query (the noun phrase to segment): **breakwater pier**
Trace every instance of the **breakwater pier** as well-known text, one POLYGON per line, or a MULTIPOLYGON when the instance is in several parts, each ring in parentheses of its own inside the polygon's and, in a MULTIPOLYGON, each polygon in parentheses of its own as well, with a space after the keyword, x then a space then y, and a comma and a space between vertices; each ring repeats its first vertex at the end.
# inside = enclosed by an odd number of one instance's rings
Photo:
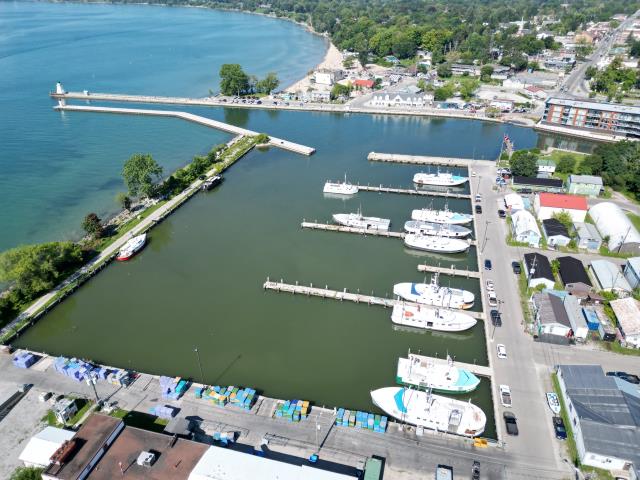
POLYGON ((469 199, 471 198, 469 194, 450 192, 449 190, 445 191, 424 190, 410 189, 397 188, 380 185, 378 186, 362 185, 358 184, 358 189, 361 191, 365 191, 383 193, 388 193, 412 195, 418 196, 439 197, 462 199, 469 199))
MULTIPOLYGON (((170 111, 111 107, 67 105, 63 102, 53 108, 60 111, 90 112, 99 113, 142 115, 161 117, 177 118, 202 125, 236 135, 256 136, 260 133, 215 120, 186 112, 178 111, 170 111)), ((300 154, 308 156, 315 152, 314 148, 306 146, 275 137, 269 137, 269 145, 300 154)))
POLYGON ((478 160, 450 157, 444 157, 413 155, 398 154, 386 153, 370 152, 367 157, 369 161, 374 161, 392 163, 439 166, 456 167, 468 167, 483 160, 478 160))

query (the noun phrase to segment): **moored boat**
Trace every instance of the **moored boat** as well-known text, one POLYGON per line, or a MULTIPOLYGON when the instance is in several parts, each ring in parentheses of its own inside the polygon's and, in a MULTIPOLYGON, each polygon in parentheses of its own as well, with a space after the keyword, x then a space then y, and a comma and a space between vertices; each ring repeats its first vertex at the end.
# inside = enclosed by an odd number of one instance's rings
POLYGON ((465 177, 446 172, 442 172, 438 171, 437 173, 418 173, 414 175, 413 182, 418 185, 448 186, 458 186, 463 184, 468 181, 468 177, 465 177))
POLYGON ((359 208, 358 213, 335 214, 331 215, 336 223, 350 227, 374 230, 388 231, 390 226, 390 221, 391 220, 377 217, 369 217, 363 216, 359 208))
POLYGON ((202 184, 201 188, 203 191, 207 191, 213 189, 213 188, 221 183, 223 179, 223 177, 219 175, 215 175, 211 177, 206 179, 202 184))
POLYGON ((146 233, 142 234, 132 238, 125 243, 119 251, 118 255, 116 256, 116 260, 121 261, 129 260, 131 258, 143 248, 146 243, 146 233))
POLYGON ((474 390, 480 383, 480 379, 467 369, 455 366, 450 357, 447 357, 447 364, 435 363, 433 359, 423 356, 409 353, 407 358, 399 357, 397 367, 396 382, 401 385, 416 387, 423 390, 432 390, 436 392, 451 393, 468 393, 474 390))
POLYGON ((476 325, 477 320, 470 316, 462 312, 451 310, 447 310, 433 307, 396 304, 393 308, 391 318, 392 322, 397 325, 407 326, 421 329, 445 332, 459 332, 471 329, 476 325))
POLYGON ((472 233, 471 229, 464 227, 460 225, 435 223, 422 221, 411 220, 404 223, 404 229, 409 233, 420 233, 428 235, 434 235, 455 238, 464 238, 468 236, 472 233))
POLYGON ((552 392, 547 392, 549 393, 546 393, 547 402, 549 407, 554 414, 559 414, 561 410, 561 406, 557 394, 552 392))
POLYGON ((464 290, 442 286, 438 284, 439 273, 434 273, 429 284, 409 282, 394 284, 393 294, 406 300, 418 303, 443 307, 463 309, 467 309, 472 307, 475 299, 474 293, 464 290))
POLYGON ((386 413, 403 422, 433 430, 471 437, 482 435, 486 425, 486 415, 479 407, 471 403, 453 399, 428 392, 400 387, 387 387, 372 391, 371 396, 373 403, 386 413))
POLYGON ((448 205, 447 204, 443 210, 438 210, 431 208, 416 209, 412 211, 411 218, 414 220, 442 224, 451 224, 460 225, 470 223, 473 219, 472 215, 463 213, 453 212, 448 209, 448 205))
POLYGON ((325 193, 331 194, 348 195, 352 195, 358 193, 358 186, 347 182, 346 175, 345 173, 344 182, 333 182, 327 181, 324 186, 323 191, 325 193))
POLYGON ((404 239, 404 244, 408 247, 419 250, 437 253, 459 253, 467 251, 470 245, 467 241, 448 237, 443 237, 418 233, 408 233, 404 239))

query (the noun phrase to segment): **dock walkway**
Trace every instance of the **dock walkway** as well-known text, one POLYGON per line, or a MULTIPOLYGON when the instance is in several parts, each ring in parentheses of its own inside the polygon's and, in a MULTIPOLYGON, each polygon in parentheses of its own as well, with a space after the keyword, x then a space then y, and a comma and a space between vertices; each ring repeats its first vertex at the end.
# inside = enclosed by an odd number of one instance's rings
POLYGON ((440 273, 447 275, 464 277, 469 278, 474 278, 481 279, 481 273, 477 271, 473 271, 455 268, 455 264, 450 267, 444 267, 434 266, 423 264, 419 264, 417 268, 420 272, 440 273))
POLYGON ((441 197, 463 199, 469 199, 472 197, 468 194, 458 193, 453 193, 449 191, 442 192, 442 191, 419 190, 415 189, 406 189, 383 186, 383 185, 378 186, 362 185, 358 185, 358 189, 362 191, 366 191, 384 193, 406 194, 411 195, 422 196, 441 197))
MULTIPOLYGON (((327 285, 323 288, 313 287, 313 283, 307 286, 297 284, 290 284, 282 281, 278 282, 270 281, 268 277, 262 287, 266 290, 273 290, 273 291, 332 299, 342 301, 351 301, 357 303, 363 303, 369 305, 376 305, 391 308, 396 305, 425 306, 412 302, 406 301, 399 299, 393 299, 358 293, 348 292, 346 288, 341 291, 329 289, 327 285)), ((480 312, 476 312, 465 310, 464 312, 470 316, 480 320, 484 320, 484 314, 480 312)))
POLYGON ((368 160, 373 161, 408 164, 446 166, 453 167, 468 167, 481 160, 450 157, 423 156, 417 155, 392 154, 384 153, 370 152, 368 155, 368 160))
POLYGON ((303 228, 328 231, 350 233, 365 235, 381 236, 391 238, 404 238, 406 234, 403 232, 388 231, 382 230, 357 228, 340 225, 302 221, 301 226, 303 228))
MULTIPOLYGON (((144 115, 164 117, 177 118, 202 125, 236 135, 241 135, 254 136, 260 133, 215 120, 186 112, 161 110, 107 107, 92 106, 64 105, 56 105, 55 110, 88 112, 139 115, 144 115)), ((269 145, 273 146, 296 153, 309 156, 315 152, 314 148, 270 136, 269 145)))

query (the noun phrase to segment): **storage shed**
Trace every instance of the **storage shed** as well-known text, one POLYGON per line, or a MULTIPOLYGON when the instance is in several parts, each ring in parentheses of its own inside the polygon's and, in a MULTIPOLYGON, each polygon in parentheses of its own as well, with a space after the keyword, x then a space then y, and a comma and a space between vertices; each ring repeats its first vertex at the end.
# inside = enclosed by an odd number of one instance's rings
POLYGON ((619 329, 627 344, 636 348, 640 348, 640 302, 630 297, 611 301, 610 304, 616 316, 619 329))
POLYGON ((36 435, 31 438, 19 456, 19 460, 23 462, 26 467, 46 468, 51 462, 50 459, 55 452, 61 447, 64 442, 72 439, 76 435, 74 431, 48 426, 36 435))
POLYGON ((574 222, 574 228, 576 232, 578 246, 579 249, 584 249, 590 251, 599 251, 600 247, 602 243, 602 239, 596 228, 593 224, 580 222, 574 222))
POLYGON ((569 232, 565 225, 555 218, 544 219, 542 223, 547 240, 548 246, 567 246, 571 240, 569 232))
POLYGON ((589 209, 589 213, 602 237, 609 237, 608 244, 608 250, 625 253, 636 253, 640 254, 640 234, 619 206, 610 202, 603 202, 595 205, 589 209))

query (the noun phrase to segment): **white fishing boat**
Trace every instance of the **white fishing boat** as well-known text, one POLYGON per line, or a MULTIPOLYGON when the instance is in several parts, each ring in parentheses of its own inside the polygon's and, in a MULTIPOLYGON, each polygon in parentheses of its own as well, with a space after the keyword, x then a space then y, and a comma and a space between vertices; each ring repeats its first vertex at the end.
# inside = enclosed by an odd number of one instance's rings
POLYGON ((455 238, 464 238, 468 236, 472 233, 471 229, 459 225, 451 224, 441 224, 422 221, 411 220, 404 223, 404 229, 409 233, 422 233, 428 235, 434 235, 455 238))
POLYGON ((357 213, 332 214, 333 219, 336 223, 350 227, 375 230, 388 231, 390 226, 390 221, 391 220, 377 217, 369 217, 363 216, 361 210, 358 209, 357 213))
POLYGON ((438 283, 439 273, 434 273, 429 284, 423 283, 411 283, 409 282, 394 284, 393 294, 406 300, 422 304, 461 309, 467 309, 472 307, 475 299, 474 293, 465 290, 441 286, 438 283))
POLYGON ((561 408, 560 402, 558 397, 556 393, 551 392, 547 392, 546 395, 548 405, 552 412, 557 415, 560 414, 561 408))
POLYGON ((418 233, 408 233, 404 239, 404 244, 408 247, 419 250, 437 253, 459 253, 467 251, 470 245, 468 241, 447 237, 443 237, 418 233))
POLYGON ((438 210, 431 208, 416 209, 412 211, 411 219, 414 220, 442 224, 451 224, 460 225, 470 223, 473 219, 472 215, 463 213, 453 212, 448 209, 448 205, 447 204, 443 210, 438 210))
POLYGON ((461 332, 473 328, 478 321, 471 316, 459 311, 441 309, 433 307, 396 304, 393 308, 391 318, 393 324, 428 330, 444 332, 461 332))
POLYGON ((451 173, 438 171, 437 173, 418 173, 414 175, 413 182, 418 185, 448 186, 458 186, 463 184, 468 181, 468 177, 457 175, 451 173))
POLYGON ((431 390, 436 392, 449 393, 468 393, 473 391, 480 383, 480 379, 467 369, 455 366, 451 357, 447 356, 447 364, 435 363, 434 359, 419 355, 409 353, 407 358, 399 357, 397 367, 396 382, 401 385, 416 387, 423 390, 431 390))
POLYGON ((333 182, 327 181, 324 186, 323 192, 328 194, 351 195, 358 193, 359 187, 355 185, 349 183, 348 184, 345 173, 344 182, 333 182))
POLYGON ((386 387, 370 392, 373 403, 386 413, 402 422, 433 430, 471 437, 479 436, 483 433, 486 423, 486 415, 479 407, 471 403, 453 399, 428 392, 400 387, 386 387))
POLYGON ((132 238, 125 243, 119 251, 118 255, 116 256, 116 260, 121 261, 125 261, 131 258, 143 248, 146 243, 146 233, 145 233, 132 238))

